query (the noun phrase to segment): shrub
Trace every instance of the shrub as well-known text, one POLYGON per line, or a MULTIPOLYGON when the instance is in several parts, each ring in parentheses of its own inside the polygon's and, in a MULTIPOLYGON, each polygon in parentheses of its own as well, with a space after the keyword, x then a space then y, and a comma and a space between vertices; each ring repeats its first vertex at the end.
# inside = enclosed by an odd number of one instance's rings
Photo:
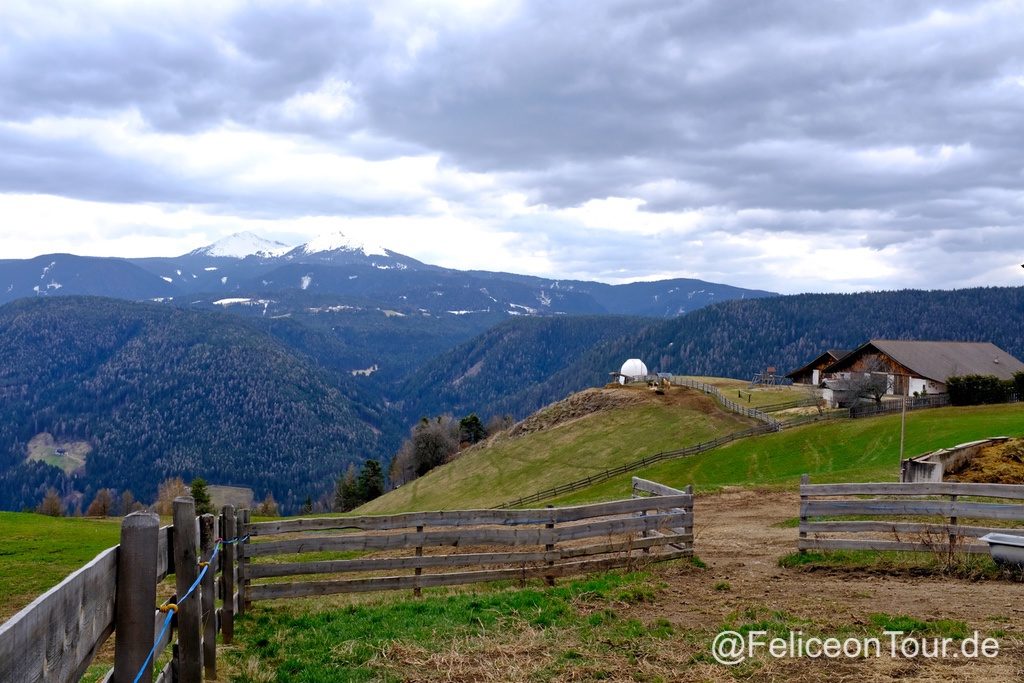
POLYGON ((1000 403, 1008 401, 1014 385, 1014 381, 1004 381, 993 375, 965 375, 967 376, 950 377, 947 384, 951 405, 970 405, 1000 403))

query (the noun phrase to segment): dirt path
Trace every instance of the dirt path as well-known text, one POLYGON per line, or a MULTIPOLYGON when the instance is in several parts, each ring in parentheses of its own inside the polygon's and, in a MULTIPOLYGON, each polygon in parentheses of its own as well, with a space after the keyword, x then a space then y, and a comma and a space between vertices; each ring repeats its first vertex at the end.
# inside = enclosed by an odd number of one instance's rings
MULTIPOLYGON (((763 665, 747 672, 755 680, 845 680, 998 681, 1024 680, 1024 585, 1007 581, 975 582, 937 577, 893 576, 843 570, 812 571, 780 568, 777 560, 795 550, 798 529, 778 526, 799 513, 799 496, 795 493, 736 490, 697 497, 695 541, 696 553, 709 566, 703 572, 682 568, 667 571, 665 598, 659 601, 659 614, 688 629, 707 629, 709 639, 698 647, 708 648, 712 637, 725 623, 780 622, 826 636, 847 637, 853 631, 872 630, 871 614, 907 615, 922 620, 951 619, 966 623, 970 630, 999 636, 1001 656, 987 661, 879 659, 818 661, 761 659, 763 665)), ((685 680, 731 680, 735 672, 717 665, 688 670, 685 680)))

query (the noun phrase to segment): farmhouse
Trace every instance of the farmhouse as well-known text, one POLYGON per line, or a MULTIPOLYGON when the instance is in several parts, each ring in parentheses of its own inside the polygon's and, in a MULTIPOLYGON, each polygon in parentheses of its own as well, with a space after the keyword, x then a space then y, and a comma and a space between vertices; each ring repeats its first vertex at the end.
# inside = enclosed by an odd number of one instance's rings
POLYGON ((817 386, 824 379, 823 370, 851 352, 847 349, 830 349, 819 356, 809 363, 802 367, 787 374, 786 377, 792 379, 794 384, 812 385, 817 386))
POLYGON ((993 375, 1003 380, 1012 379, 1015 372, 1024 371, 1024 363, 991 343, 984 342, 870 340, 821 371, 826 380, 848 378, 859 373, 886 376, 886 394, 897 395, 931 394, 946 393, 946 384, 950 377, 968 375, 993 375))

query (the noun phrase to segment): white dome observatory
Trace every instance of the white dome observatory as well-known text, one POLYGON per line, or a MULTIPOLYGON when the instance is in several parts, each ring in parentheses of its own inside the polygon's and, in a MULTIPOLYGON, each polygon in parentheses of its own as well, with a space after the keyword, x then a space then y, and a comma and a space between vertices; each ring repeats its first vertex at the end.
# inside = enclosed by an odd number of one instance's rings
POLYGON ((619 383, 623 385, 627 381, 643 380, 648 374, 648 367, 639 359, 633 358, 626 361, 621 367, 620 372, 619 383))

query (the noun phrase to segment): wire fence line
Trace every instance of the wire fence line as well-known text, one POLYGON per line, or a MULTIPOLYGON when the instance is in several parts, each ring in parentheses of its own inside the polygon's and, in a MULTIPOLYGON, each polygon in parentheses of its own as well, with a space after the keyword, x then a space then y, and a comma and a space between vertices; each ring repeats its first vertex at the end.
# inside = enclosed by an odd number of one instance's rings
POLYGON ((661 452, 612 468, 607 469, 580 479, 537 492, 533 494, 508 501, 496 506, 497 509, 507 509, 539 502, 560 495, 573 492, 635 470, 667 460, 698 454, 743 438, 777 431, 776 427, 767 424, 724 435, 716 439, 675 450, 661 452))
MULTIPOLYGON (((582 478, 501 503, 496 509, 507 509, 536 503, 579 490, 663 461, 699 454, 741 439, 775 432, 783 429, 821 421, 850 418, 849 410, 835 411, 798 417, 783 422, 769 415, 762 410, 746 407, 726 397, 717 387, 691 379, 673 376, 671 381, 673 385, 696 389, 713 396, 729 410, 762 422, 759 426, 727 434, 710 441, 700 443, 674 450, 656 453, 622 465, 604 470, 582 478)), ((818 404, 817 399, 802 399, 784 404, 787 408, 818 404)))
MULTIPOLYGON (((561 495, 574 492, 621 475, 667 460, 699 454, 741 439, 775 432, 818 422, 851 419, 898 413, 903 409, 900 401, 892 401, 880 406, 856 406, 852 408, 825 410, 784 420, 777 419, 767 412, 801 407, 820 406, 820 399, 813 397, 755 408, 744 406, 729 398, 715 386, 689 378, 672 376, 671 381, 673 385, 696 389, 713 396, 728 410, 761 422, 760 426, 728 434, 713 440, 674 450, 661 452, 612 468, 500 504, 496 508, 504 509, 533 504, 561 495)), ((906 398, 908 411, 942 407, 950 405, 948 395, 906 398)))

